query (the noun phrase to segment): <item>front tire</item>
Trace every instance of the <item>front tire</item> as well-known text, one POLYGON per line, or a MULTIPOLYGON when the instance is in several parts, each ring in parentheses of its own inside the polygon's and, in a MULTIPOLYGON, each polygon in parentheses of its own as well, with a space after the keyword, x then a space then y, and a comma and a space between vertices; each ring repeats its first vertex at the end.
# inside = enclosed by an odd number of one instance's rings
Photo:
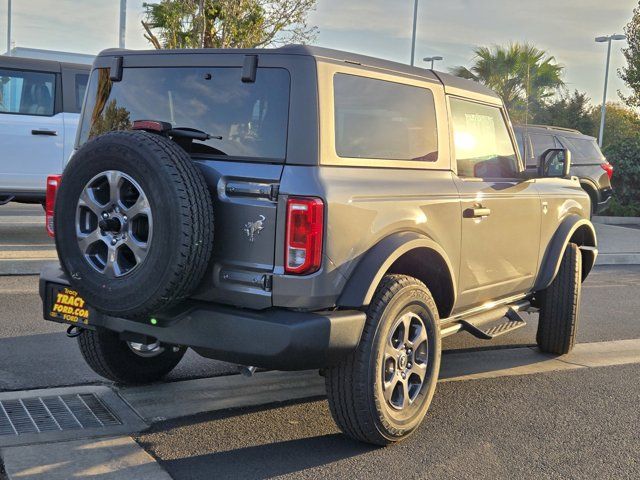
POLYGON ((118 334, 108 330, 101 329, 97 330, 85 330, 78 336, 78 344, 83 357, 87 363, 98 375, 118 383, 132 385, 151 383, 161 379, 177 366, 187 350, 183 347, 162 346, 158 344, 155 350, 146 345, 127 342, 120 339, 118 334))
POLYGON ((378 445, 387 445, 402 440, 411 434, 421 423, 428 409, 435 391, 440 366, 441 346, 438 311, 430 292, 423 283, 414 278, 402 275, 385 275, 367 311, 367 318, 359 347, 338 365, 326 371, 326 386, 329 403, 333 418, 344 433, 357 440, 378 445))
POLYGON ((570 243, 565 250, 559 271, 551 284, 539 294, 540 308, 537 336, 537 343, 540 349, 544 352, 560 355, 569 353, 574 348, 577 332, 581 292, 582 274, 582 259, 580 250, 576 244, 570 243))

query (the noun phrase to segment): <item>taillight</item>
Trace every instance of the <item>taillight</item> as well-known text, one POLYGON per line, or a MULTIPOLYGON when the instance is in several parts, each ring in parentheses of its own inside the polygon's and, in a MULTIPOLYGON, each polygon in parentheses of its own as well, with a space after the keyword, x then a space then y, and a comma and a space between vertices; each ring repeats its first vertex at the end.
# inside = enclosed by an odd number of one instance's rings
POLYGON ((613 173, 614 168, 613 167, 609 162, 605 162, 601 164, 601 168, 606 172, 609 178, 609 180, 611 180, 613 173))
POLYGON ((290 197, 287 202, 285 259, 285 272, 292 274, 309 274, 318 270, 321 266, 322 254, 324 206, 323 200, 316 198, 290 197))
POLYGON ((56 194, 60 184, 62 175, 52 175, 47 177, 46 198, 45 208, 46 218, 46 228, 47 234, 51 237, 55 236, 53 220, 54 222, 54 211, 56 194))

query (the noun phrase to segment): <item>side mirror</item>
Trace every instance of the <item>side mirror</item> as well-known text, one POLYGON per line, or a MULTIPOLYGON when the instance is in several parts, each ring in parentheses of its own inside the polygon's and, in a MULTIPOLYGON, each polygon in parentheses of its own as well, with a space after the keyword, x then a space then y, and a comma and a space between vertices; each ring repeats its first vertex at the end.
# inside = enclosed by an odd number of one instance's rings
POLYGON ((547 149, 540 157, 538 165, 538 177, 559 178, 567 178, 569 175, 571 164, 571 152, 567 149, 556 149, 547 149))

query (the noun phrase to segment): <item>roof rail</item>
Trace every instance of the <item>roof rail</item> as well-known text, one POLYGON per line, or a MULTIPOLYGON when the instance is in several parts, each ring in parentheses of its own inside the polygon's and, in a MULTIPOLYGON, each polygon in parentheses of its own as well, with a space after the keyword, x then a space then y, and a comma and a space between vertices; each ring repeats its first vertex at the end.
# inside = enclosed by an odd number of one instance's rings
POLYGON ((528 127, 541 128, 549 130, 558 130, 570 132, 574 133, 583 134, 579 130, 570 128, 553 126, 545 125, 533 124, 530 124, 526 125, 518 125, 518 126, 526 128, 528 127))

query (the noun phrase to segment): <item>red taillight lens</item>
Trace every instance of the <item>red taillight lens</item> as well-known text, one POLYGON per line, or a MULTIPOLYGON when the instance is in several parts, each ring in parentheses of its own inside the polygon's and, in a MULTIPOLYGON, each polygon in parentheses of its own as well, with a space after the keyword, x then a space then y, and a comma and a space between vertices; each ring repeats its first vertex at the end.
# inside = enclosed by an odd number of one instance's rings
POLYGON ((609 178, 610 181, 614 173, 613 172, 614 168, 613 167, 609 162, 605 162, 601 164, 601 168, 606 172, 609 178))
POLYGON ((56 194, 61 181, 61 175, 52 175, 47 177, 46 198, 45 210, 46 214, 46 228, 47 234, 51 237, 55 236, 53 221, 56 194))
POLYGON ((322 254, 324 210, 324 204, 321 199, 315 198, 290 197, 287 202, 285 261, 285 272, 292 274, 309 274, 318 270, 321 266, 322 254))

